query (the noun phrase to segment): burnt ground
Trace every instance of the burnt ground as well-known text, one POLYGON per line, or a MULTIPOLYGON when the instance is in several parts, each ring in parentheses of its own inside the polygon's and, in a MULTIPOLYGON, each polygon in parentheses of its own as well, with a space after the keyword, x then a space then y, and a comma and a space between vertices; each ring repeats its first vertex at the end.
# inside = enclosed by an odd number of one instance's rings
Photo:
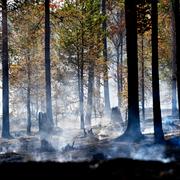
MULTIPOLYGON (((19 132, 13 135, 15 138, 10 140, 0 139, 0 177, 9 178, 31 178, 35 177, 59 179, 68 178, 68 177, 84 179, 93 178, 103 178, 132 179, 180 179, 180 138, 179 125, 174 124, 170 124, 172 129, 168 128, 165 132, 166 143, 160 145, 155 143, 154 142, 152 134, 146 134, 146 138, 140 141, 116 140, 109 129, 107 132, 100 132, 102 140, 96 135, 98 131, 94 130, 95 134, 89 135, 85 137, 80 132, 71 134, 73 129, 62 135, 62 132, 59 131, 46 141, 42 141, 38 133, 31 136, 24 136, 23 132, 19 132), (69 138, 76 134, 76 138, 69 138), (108 132, 111 138, 107 136, 108 132)), ((111 132, 115 132, 113 128, 111 132)))
MULTIPOLYGON (((42 149, 36 149, 36 153, 40 154, 39 158, 34 159, 34 155, 26 152, 8 152, 0 155, 0 177, 13 178, 31 178, 35 177, 59 179, 60 178, 78 178, 82 179, 93 178, 105 178, 132 179, 138 178, 139 179, 180 179, 180 145, 178 144, 180 141, 180 136, 172 137, 168 139, 164 145, 157 145, 152 141, 152 137, 149 137, 140 142, 112 141, 98 141, 94 139, 95 143, 93 142, 78 147, 67 146, 60 152, 53 151, 49 152, 45 151, 42 149), (65 160, 60 158, 58 163, 54 161, 59 158, 63 157, 70 161, 69 156, 77 162, 60 162, 65 160), (81 159, 81 156, 86 156, 86 159, 81 159), (140 153, 141 157, 137 156, 140 153), (119 155, 122 158, 118 158, 119 155)), ((24 144, 32 150, 32 145, 30 139, 23 138, 23 148, 25 148, 24 144), (26 144, 28 141, 30 144, 26 144)))
POLYGON ((55 179, 64 178, 78 178, 82 179, 95 178, 100 178, 104 177, 105 178, 131 179, 136 179, 134 178, 143 179, 180 179, 180 162, 176 162, 164 163, 156 161, 143 161, 121 158, 118 159, 101 161, 79 162, 80 163, 74 162, 68 163, 46 162, 15 162, 11 163, 3 162, 0 166, 1 177, 12 178, 34 178, 32 177, 41 178, 51 178, 55 179))

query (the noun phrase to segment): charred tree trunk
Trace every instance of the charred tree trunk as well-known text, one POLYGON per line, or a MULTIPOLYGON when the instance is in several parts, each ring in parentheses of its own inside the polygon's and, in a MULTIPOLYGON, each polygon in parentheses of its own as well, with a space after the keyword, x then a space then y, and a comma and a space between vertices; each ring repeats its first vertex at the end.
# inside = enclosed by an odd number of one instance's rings
POLYGON ((137 46, 137 18, 136 5, 136 1, 129 0, 125 0, 125 8, 126 28, 126 35, 127 41, 126 39, 127 45, 127 55, 128 75, 128 121, 127 128, 124 134, 125 135, 130 136, 133 138, 139 138, 142 136, 140 128, 139 108, 138 87, 138 67, 137 46))
POLYGON ((120 70, 121 66, 120 65, 120 58, 119 51, 119 47, 116 48, 117 60, 117 90, 118 102, 118 106, 120 109, 121 103, 121 82, 120 75, 121 77, 120 70))
POLYGON ((80 75, 80 109, 81 123, 81 129, 84 129, 84 69, 83 71, 84 67, 84 63, 82 62, 81 61, 81 65, 80 70, 81 68, 80 75))
POLYGON ((171 19, 171 27, 172 43, 171 47, 172 46, 171 54, 172 64, 172 116, 177 116, 177 111, 178 113, 177 106, 177 93, 176 95, 177 89, 177 80, 176 75, 177 71, 176 60, 176 40, 175 23, 175 15, 173 9, 173 1, 175 0, 172 0, 171 3, 171 10, 170 8, 171 12, 170 11, 171 19))
POLYGON ((144 40, 144 36, 145 35, 141 34, 141 90, 142 98, 141 96, 142 111, 142 120, 145 120, 145 97, 144 82, 144 67, 145 69, 144 64, 144 42, 143 38, 144 40))
POLYGON ((123 89, 123 32, 120 37, 120 52, 121 50, 120 63, 121 66, 120 71, 120 90, 122 93, 123 89))
POLYGON ((87 106, 86 121, 86 129, 90 130, 91 128, 91 118, 92 114, 93 102, 94 84, 94 62, 90 62, 89 66, 88 79, 88 93, 87 106))
POLYGON ((176 57, 177 73, 177 83, 178 97, 179 113, 179 119, 180 117, 180 34, 179 21, 180 17, 179 8, 179 0, 172 0, 173 4, 173 10, 175 17, 175 24, 176 40, 176 57))
MULTIPOLYGON (((107 35, 105 34, 103 40, 104 47, 103 49, 104 65, 104 73, 103 71, 104 75, 104 95, 105 109, 104 107, 105 114, 109 115, 110 113, 110 103, 109 86, 108 70, 108 66, 107 62, 108 64, 107 49, 107 35)), ((106 0, 102 0, 102 12, 103 16, 106 16, 106 0)), ((105 19, 102 25, 102 28, 104 32, 106 33, 107 29, 107 23, 105 19)))
POLYGON ((78 79, 78 88, 79 100, 79 104, 80 120, 80 125, 81 129, 82 129, 86 128, 84 126, 84 104, 83 95, 84 97, 83 93, 84 95, 83 86, 83 67, 82 62, 80 62, 79 52, 77 55, 78 68, 77 72, 79 73, 77 73, 78 79))
MULTIPOLYGON (((85 23, 81 22, 81 29, 80 40, 79 38, 81 46, 80 47, 80 51, 78 48, 78 75, 79 87, 79 91, 80 107, 80 123, 81 129, 85 130, 84 119, 84 24, 85 23)), ((83 16, 84 13, 84 2, 83 2, 81 11, 83 16)), ((77 4, 76 5, 77 7, 77 4)))
POLYGON ((2 1, 2 72, 2 87, 3 95, 2 93, 3 105, 3 111, 2 128, 2 137, 5 138, 10 138, 10 132, 9 115, 9 69, 8 48, 8 32, 7 15, 7 0, 3 0, 5 1, 2 1))
POLYGON ((36 120, 38 120, 39 104, 39 86, 37 82, 36 89, 36 120))
POLYGON ((159 76, 158 57, 158 13, 157 4, 157 0, 153 0, 152 3, 152 10, 151 14, 152 22, 152 82, 153 100, 153 107, 154 125, 154 129, 155 141, 158 142, 158 143, 163 141, 164 139, 164 135, 162 127, 161 109, 160 106, 160 100, 159 81, 159 76))
POLYGON ((117 84, 118 100, 118 106, 120 109, 121 105, 121 93, 123 89, 123 81, 122 83, 123 75, 122 67, 123 61, 123 35, 121 32, 120 37, 120 46, 118 46, 116 47, 117 61, 117 84))
POLYGON ((27 73, 28 77, 27 92, 27 133, 28 135, 31 134, 31 68, 30 55, 28 54, 27 70, 28 71, 27 73))
POLYGON ((45 0, 45 71, 46 87, 46 109, 47 117, 51 122, 51 128, 53 129, 54 124, 53 124, 52 107, 51 89, 51 73, 50 56, 50 15, 49 0, 45 0))
POLYGON ((95 101, 95 105, 94 108, 96 118, 98 114, 101 118, 102 113, 101 112, 101 94, 100 90, 101 84, 101 79, 99 71, 96 77, 96 86, 95 101))

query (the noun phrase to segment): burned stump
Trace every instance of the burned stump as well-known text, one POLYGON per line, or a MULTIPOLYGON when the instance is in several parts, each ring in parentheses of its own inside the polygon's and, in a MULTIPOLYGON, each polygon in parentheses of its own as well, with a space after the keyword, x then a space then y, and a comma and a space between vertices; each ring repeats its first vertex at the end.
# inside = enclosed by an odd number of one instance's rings
POLYGON ((52 123, 50 119, 48 119, 46 113, 40 112, 39 113, 39 132, 49 133, 50 132, 53 130, 52 123))
POLYGON ((123 125, 123 121, 121 113, 119 108, 117 107, 113 107, 111 111, 111 118, 112 122, 116 125, 123 125))
POLYGON ((49 137, 51 134, 53 130, 53 128, 51 120, 47 118, 47 117, 46 113, 40 112, 39 113, 39 130, 41 137, 41 151, 46 152, 54 152, 55 150, 52 146, 49 139, 51 137, 49 137))

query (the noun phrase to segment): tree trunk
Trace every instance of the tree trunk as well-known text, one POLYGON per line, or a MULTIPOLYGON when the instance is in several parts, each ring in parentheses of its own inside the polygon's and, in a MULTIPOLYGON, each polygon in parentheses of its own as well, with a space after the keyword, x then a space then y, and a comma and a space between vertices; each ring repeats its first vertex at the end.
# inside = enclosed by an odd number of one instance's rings
POLYGON ((28 84, 27 89, 27 133, 28 135, 31 134, 31 93, 30 95, 31 91, 31 69, 30 54, 28 54, 28 58, 27 67, 28 65, 27 69, 28 73, 27 71, 28 75, 28 82, 27 86, 28 84))
POLYGON ((120 70, 121 66, 120 65, 120 58, 119 51, 119 47, 116 48, 117 60, 117 90, 118 102, 118 106, 120 109, 121 105, 121 82, 120 75, 121 77, 120 70))
POLYGON ((92 114, 93 100, 94 84, 94 62, 88 62, 91 64, 89 64, 88 83, 88 92, 87 105, 86 120, 86 129, 89 130, 91 129, 91 118, 92 114))
POLYGON ((142 119, 144 122, 145 118, 145 98, 144 83, 144 43, 143 38, 144 40, 144 36, 145 35, 141 34, 141 90, 142 98, 141 96, 142 100, 141 98, 142 110, 142 119))
MULTIPOLYGON (((36 120, 38 120, 39 104, 39 83, 37 81, 36 88, 36 120)), ((37 77, 37 79, 38 79, 38 78, 37 77)))
POLYGON ((123 89, 122 86, 123 88, 123 81, 122 83, 123 75, 122 67, 123 61, 123 35, 121 32, 120 37, 120 46, 118 46, 116 47, 117 61, 117 84, 118 100, 118 106, 120 109, 121 105, 121 93, 123 89), (121 51, 121 55, 120 53, 121 51))
POLYGON ((54 125, 53 123, 52 108, 51 89, 51 74, 50 57, 50 15, 49 0, 45 0, 45 71, 46 87, 46 109, 47 117, 51 122, 52 130, 54 125))
POLYGON ((153 100, 153 106, 154 124, 154 129, 155 141, 158 142, 158 143, 163 141, 164 139, 164 135, 162 127, 161 111, 160 106, 160 99, 159 84, 159 80, 158 55, 158 13, 157 4, 157 0, 153 0, 152 3, 152 10, 151 14, 152 22, 152 82, 153 100))
POLYGON ((80 109, 81 123, 81 129, 84 129, 84 72, 83 67, 84 69, 84 64, 85 63, 81 62, 80 71, 80 109))
POLYGON ((177 73, 177 83, 178 97, 179 113, 179 120, 180 118, 180 48, 179 50, 180 44, 180 36, 179 32, 180 34, 179 21, 180 17, 179 8, 179 0, 172 0, 173 4, 173 10, 175 17, 175 24, 176 40, 176 57, 177 73))
POLYGON ((171 7, 170 11, 171 19, 171 28, 172 42, 171 40, 172 44, 171 46, 172 48, 171 52, 172 66, 172 116, 177 116, 177 111, 178 113, 177 106, 177 96, 176 91, 177 93, 177 88, 176 84, 177 82, 176 73, 177 69, 176 62, 176 40, 175 23, 175 15, 173 9, 173 3, 171 0, 171 7))
MULTIPOLYGON (((107 36, 105 33, 103 40, 104 47, 103 49, 104 65, 104 73, 103 71, 104 77, 104 95, 105 109, 104 107, 105 114, 109 115, 110 113, 110 102, 109 89, 109 85, 108 70, 108 66, 107 62, 108 64, 107 49, 107 36)), ((106 0, 102 0, 102 12, 103 16, 106 16, 106 0)), ((106 20, 104 20, 102 26, 103 31, 106 33, 107 29, 107 24, 106 20)))
POLYGON ((97 72, 98 73, 96 77, 96 90, 95 97, 94 110, 96 118, 98 116, 102 117, 101 116, 102 114, 101 103, 101 94, 100 90, 101 86, 101 79, 100 74, 101 73, 97 72))
POLYGON ((121 66, 120 71, 120 89, 121 93, 123 90, 123 70, 122 72, 123 68, 123 32, 120 37, 121 37, 120 42, 120 52, 121 50, 120 63, 121 66))
POLYGON ((8 33, 7 16, 7 0, 3 0, 5 1, 2 1, 2 67, 3 71, 2 78, 2 87, 3 95, 2 93, 3 105, 3 111, 2 128, 2 137, 5 138, 9 138, 10 136, 10 132, 9 115, 9 69, 8 48, 8 33))
POLYGON ((125 7, 126 27, 126 35, 127 41, 126 39, 127 45, 127 55, 128 75, 128 121, 127 128, 124 134, 132 137, 137 138, 141 137, 140 123, 139 114, 139 108, 138 87, 138 67, 137 46, 137 17, 136 6, 136 2, 131 0, 126 0, 125 3, 125 7))
POLYGON ((82 95, 83 91, 83 81, 81 81, 81 79, 83 80, 83 66, 81 65, 82 61, 81 63, 80 60, 79 53, 77 53, 78 71, 77 69, 78 75, 77 73, 78 77, 78 88, 79 100, 79 104, 80 120, 80 125, 81 129, 82 129, 86 128, 84 126, 84 114, 83 99, 83 93, 82 95))

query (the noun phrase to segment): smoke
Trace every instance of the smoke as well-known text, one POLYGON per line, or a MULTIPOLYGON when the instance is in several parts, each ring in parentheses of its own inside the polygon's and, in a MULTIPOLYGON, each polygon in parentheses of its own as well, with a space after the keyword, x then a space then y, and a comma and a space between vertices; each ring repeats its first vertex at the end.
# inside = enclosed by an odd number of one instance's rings
MULTIPOLYGON (((154 144, 153 137, 151 137, 147 140, 136 143, 137 142, 115 142, 114 139, 119 136, 123 133, 123 128, 115 125, 108 119, 99 119, 93 120, 92 126, 93 134, 91 135, 85 136, 83 130, 79 130, 79 120, 73 122, 73 116, 72 119, 64 120, 59 122, 60 128, 56 128, 53 134, 41 134, 37 132, 29 136, 26 135, 26 131, 15 131, 11 134, 15 137, 15 139, 9 140, 0 139, 0 156, 9 153, 14 153, 19 154, 23 157, 25 161, 51 161, 62 162, 77 161, 75 162, 84 161, 88 161, 94 158, 114 159, 115 158, 129 158, 141 160, 156 161, 160 161, 166 163, 175 160, 166 156, 166 146, 154 144)), ((148 131, 150 127, 152 127, 150 120, 144 127, 148 131)), ((6 161, 6 158, 1 158, 1 161, 6 161)), ((169 119, 164 125, 166 126, 169 119)))
POLYGON ((149 161, 160 161, 166 163, 167 163, 174 160, 175 159, 166 157, 166 152, 165 154, 166 148, 162 145, 149 145, 147 146, 148 145, 141 147, 137 149, 133 148, 131 153, 130 156, 133 159, 149 161))

